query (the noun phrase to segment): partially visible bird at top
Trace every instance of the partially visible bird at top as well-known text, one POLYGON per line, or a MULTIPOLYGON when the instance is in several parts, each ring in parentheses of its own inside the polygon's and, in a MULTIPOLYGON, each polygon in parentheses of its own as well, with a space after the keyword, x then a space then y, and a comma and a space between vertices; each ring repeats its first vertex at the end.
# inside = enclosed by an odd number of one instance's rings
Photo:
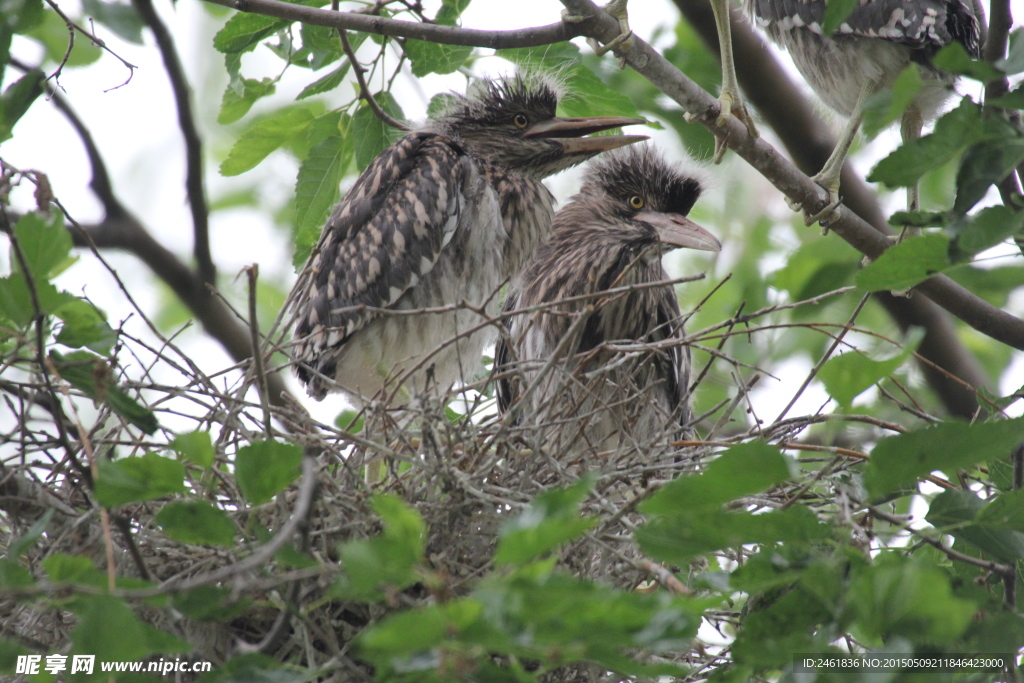
POLYGON ((692 163, 670 164, 652 147, 644 145, 613 152, 588 165, 580 192, 557 212, 550 238, 526 269, 519 286, 511 290, 503 312, 524 311, 506 318, 507 335, 499 339, 494 357, 499 407, 507 418, 540 427, 549 450, 564 453, 613 451, 631 444, 649 445, 653 439, 681 434, 690 420, 690 351, 684 344, 682 315, 673 285, 658 285, 668 279, 660 257, 677 247, 719 252, 721 245, 715 237, 686 217, 702 192, 703 169, 692 163), (614 341, 634 347, 627 353, 606 348, 614 341))
POLYGON ((445 391, 455 382, 478 373, 483 348, 495 335, 482 316, 459 303, 496 314, 501 283, 515 277, 551 229, 554 199, 540 179, 582 162, 599 153, 648 138, 634 135, 582 136, 645 121, 623 117, 561 118, 554 113, 563 89, 555 77, 541 72, 520 72, 509 77, 476 82, 465 96, 454 95, 446 111, 388 147, 366 168, 327 220, 319 241, 289 297, 296 316, 294 355, 297 373, 310 395, 320 401, 331 391, 343 391, 360 407, 387 388, 388 406, 426 391, 445 391), (449 306, 447 312, 407 312, 449 306), (409 375, 402 387, 393 386, 402 375, 409 375))
MULTIPOLYGON (((755 138, 760 135, 746 107, 740 92, 734 66, 729 13, 729 0, 710 0, 714 15, 719 39, 722 68, 722 84, 719 99, 719 114, 715 122, 718 127, 724 126, 732 114, 745 123, 749 135, 755 138)), ((624 68, 626 60, 626 53, 632 45, 632 32, 629 25, 627 8, 628 0, 610 0, 602 9, 607 12, 619 22, 620 35, 602 46, 593 38, 587 38, 596 55, 600 56, 610 51, 615 52, 619 58, 619 67, 624 68)), ((724 139, 716 136, 712 163, 719 164, 723 158, 726 150, 724 139)), ((577 23, 590 19, 590 15, 578 15, 563 9, 561 17, 564 22, 577 23)), ((695 116, 687 114, 686 119, 691 122, 695 116)))
MULTIPOLYGON (((956 77, 934 67, 930 61, 940 49, 954 42, 960 43, 971 57, 979 58, 985 29, 984 12, 979 0, 862 0, 833 35, 825 35, 822 28, 828 0, 744 0, 745 10, 772 41, 788 51, 801 74, 825 104, 849 120, 834 151, 820 172, 812 178, 829 193, 830 205, 818 214, 806 217, 808 224, 821 220, 824 226, 831 220, 840 201, 838 192, 841 169, 861 122, 866 101, 872 95, 891 86, 903 70, 911 64, 917 65, 924 86, 901 116, 901 134, 905 142, 919 137, 924 123, 933 119, 948 98, 956 77)), ((908 210, 918 210, 917 185, 908 189, 908 210)))

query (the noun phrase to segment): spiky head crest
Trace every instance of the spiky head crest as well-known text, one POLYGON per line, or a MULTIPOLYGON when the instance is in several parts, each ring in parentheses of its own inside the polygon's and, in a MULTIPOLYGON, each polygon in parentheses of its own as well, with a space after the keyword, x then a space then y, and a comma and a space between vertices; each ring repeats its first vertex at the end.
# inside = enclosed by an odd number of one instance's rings
POLYGON ((643 198, 643 209, 684 215, 688 214, 708 184, 709 174, 707 167, 687 157, 670 164, 655 147, 649 144, 638 144, 605 153, 598 159, 589 163, 585 172, 580 193, 593 196, 604 195, 611 199, 624 215, 637 210, 630 207, 630 200, 637 196, 643 198))

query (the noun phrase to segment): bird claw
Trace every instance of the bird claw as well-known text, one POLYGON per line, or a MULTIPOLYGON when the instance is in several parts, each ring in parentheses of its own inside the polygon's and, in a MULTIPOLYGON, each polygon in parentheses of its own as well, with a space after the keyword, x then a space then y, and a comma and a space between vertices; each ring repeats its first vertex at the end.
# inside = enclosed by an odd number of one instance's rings
MULTIPOLYGON (((617 55, 619 69, 625 68, 626 60, 625 54, 632 46, 632 40, 633 34, 628 21, 628 16, 626 8, 628 0, 611 0, 603 9, 618 20, 621 34, 603 46, 595 38, 588 38, 587 41, 596 56, 600 57, 612 51, 617 55)), ((570 14, 563 10, 562 19, 571 23, 576 23, 589 18, 570 14)))
POLYGON ((827 234, 832 224, 839 220, 842 215, 841 206, 842 200, 839 194, 837 185, 829 183, 818 176, 810 178, 820 185, 828 194, 828 204, 821 210, 812 214, 807 211, 802 202, 785 196, 786 203, 793 212, 803 212, 804 223, 808 227, 818 222, 821 226, 823 235, 827 234))
MULTIPOLYGON (((716 122, 716 127, 724 127, 732 114, 745 123, 749 135, 754 138, 759 137, 759 133, 751 117, 747 111, 742 98, 739 93, 725 89, 718 99, 720 107, 716 122)), ((726 149, 725 138, 716 137, 715 148, 712 160, 713 164, 719 164, 724 156, 726 149)))

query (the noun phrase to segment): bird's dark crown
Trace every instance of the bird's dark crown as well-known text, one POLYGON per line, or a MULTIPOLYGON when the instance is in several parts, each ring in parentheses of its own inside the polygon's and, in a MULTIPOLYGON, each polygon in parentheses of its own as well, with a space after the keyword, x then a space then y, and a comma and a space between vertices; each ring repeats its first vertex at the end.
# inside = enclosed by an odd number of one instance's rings
POLYGON ((609 152, 588 166, 581 189, 581 194, 611 199, 618 214, 629 218, 643 211, 656 211, 688 215, 704 189, 698 176, 703 175, 700 168, 684 169, 669 163, 652 146, 641 144, 609 152), (637 196, 643 201, 641 206, 631 205, 637 196))
POLYGON ((519 71, 515 75, 491 80, 483 80, 473 85, 467 96, 454 95, 452 104, 442 116, 441 121, 457 126, 474 126, 487 127, 511 125, 516 127, 516 116, 525 115, 531 124, 554 117, 563 89, 554 77, 542 72, 519 71))
POLYGON ((536 178, 542 178, 584 161, 594 154, 567 155, 561 143, 553 139, 526 136, 527 131, 534 125, 554 118, 563 89, 556 76, 550 72, 520 70, 513 75, 491 80, 485 79, 473 84, 466 96, 453 94, 449 105, 430 127, 438 132, 458 139, 476 156, 536 178))

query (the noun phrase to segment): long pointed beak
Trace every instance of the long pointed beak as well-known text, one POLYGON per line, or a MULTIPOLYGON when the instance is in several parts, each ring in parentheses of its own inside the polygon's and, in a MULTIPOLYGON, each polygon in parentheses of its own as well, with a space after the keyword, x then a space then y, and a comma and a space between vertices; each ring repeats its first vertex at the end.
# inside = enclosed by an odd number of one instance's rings
POLYGON ((646 120, 629 117, 596 117, 574 118, 556 117, 536 124, 525 131, 524 138, 553 138, 559 141, 567 154, 588 154, 592 155, 649 139, 647 135, 618 135, 584 138, 585 135, 628 125, 645 124, 646 120))
POLYGON ((689 248, 699 250, 717 252, 721 250, 721 244, 716 237, 686 217, 680 214, 645 211, 636 215, 635 219, 649 224, 655 227, 661 242, 674 248, 689 248))

